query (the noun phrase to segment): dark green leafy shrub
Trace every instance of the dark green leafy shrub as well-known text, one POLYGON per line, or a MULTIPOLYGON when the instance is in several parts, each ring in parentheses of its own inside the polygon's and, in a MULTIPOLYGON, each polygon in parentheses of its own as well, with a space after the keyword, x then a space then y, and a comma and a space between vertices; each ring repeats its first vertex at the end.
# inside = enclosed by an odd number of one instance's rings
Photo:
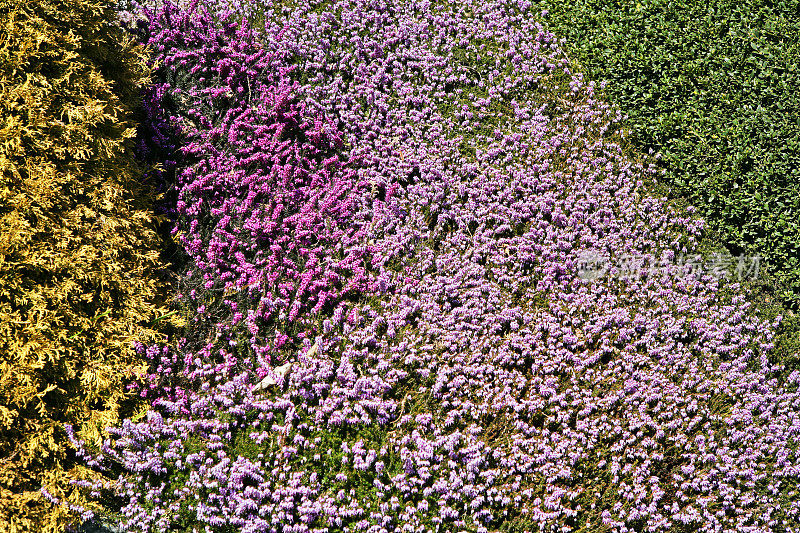
MULTIPOLYGON (((781 2, 717 0, 706 2, 580 0, 566 3, 542 0, 534 4, 550 12, 546 17, 551 30, 565 38, 567 51, 591 80, 606 81, 605 95, 628 115, 632 143, 641 150, 662 152, 663 184, 673 197, 683 197, 696 206, 731 254, 762 255, 764 279, 759 295, 766 289, 789 317, 800 307, 800 91, 800 3, 795 0, 781 2)), ((798 330, 789 326, 782 335, 796 338, 798 330)), ((755 297, 756 303, 770 303, 755 297)))

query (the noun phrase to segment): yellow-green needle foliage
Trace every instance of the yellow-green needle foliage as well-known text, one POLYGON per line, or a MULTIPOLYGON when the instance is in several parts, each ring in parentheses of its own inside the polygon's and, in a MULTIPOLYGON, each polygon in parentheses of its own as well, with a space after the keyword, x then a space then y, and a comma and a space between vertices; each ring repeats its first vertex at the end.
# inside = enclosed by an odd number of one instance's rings
POLYGON ((81 436, 99 444, 105 429, 136 404, 124 390, 125 380, 141 375, 143 364, 132 348, 132 340, 153 341, 164 339, 164 329, 153 330, 152 320, 166 312, 166 283, 160 275, 158 219, 149 209, 156 195, 138 182, 143 173, 132 158, 137 89, 149 76, 143 53, 114 24, 108 0, 0 0, 0 532, 61 532, 65 524, 79 520, 69 509, 68 503, 84 503, 72 479, 96 480, 97 475, 76 460, 62 425, 72 423, 81 436), (42 495, 41 488, 66 503, 57 506, 42 495))

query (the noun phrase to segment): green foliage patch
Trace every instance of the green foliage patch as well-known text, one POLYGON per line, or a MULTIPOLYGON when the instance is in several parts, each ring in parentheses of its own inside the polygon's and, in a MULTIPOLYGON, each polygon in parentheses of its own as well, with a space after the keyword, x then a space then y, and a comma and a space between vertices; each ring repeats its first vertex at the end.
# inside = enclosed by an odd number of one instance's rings
POLYGON ((673 198, 684 198, 697 207, 711 229, 708 239, 715 239, 732 253, 762 257, 761 280, 752 285, 751 299, 765 316, 785 315, 777 344, 782 352, 790 352, 800 335, 795 313, 800 307, 800 93, 800 2, 792 0, 778 2, 717 0, 705 2, 654 0, 579 0, 570 3, 540 0, 533 4, 550 13, 545 16, 549 29, 565 39, 564 48, 588 79, 606 82, 604 96, 629 116, 630 140, 637 150, 661 152, 662 187, 673 198))

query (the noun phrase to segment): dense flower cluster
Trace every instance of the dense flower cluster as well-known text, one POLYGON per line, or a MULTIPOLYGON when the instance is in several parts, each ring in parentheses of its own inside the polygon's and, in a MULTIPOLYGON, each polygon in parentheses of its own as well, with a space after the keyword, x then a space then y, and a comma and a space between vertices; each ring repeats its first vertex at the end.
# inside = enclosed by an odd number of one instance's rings
POLYGON ((294 330, 301 339, 309 332, 302 317, 317 315, 320 310, 366 288, 365 258, 369 251, 364 232, 371 216, 361 217, 358 190, 366 188, 350 168, 358 161, 341 161, 336 151, 343 144, 339 134, 318 113, 310 117, 293 97, 298 85, 286 76, 292 69, 258 44, 253 31, 246 25, 216 21, 216 13, 197 9, 196 2, 182 11, 169 4, 152 15, 146 33, 163 81, 148 93, 152 129, 161 135, 176 127, 182 132, 175 212, 178 222, 173 230, 194 263, 186 278, 198 288, 183 296, 197 308, 197 321, 210 318, 219 334, 238 324, 246 325, 255 361, 260 368, 273 362, 269 354, 281 348, 294 330), (201 295, 218 294, 213 300, 222 305, 215 316, 201 295), (264 342, 269 324, 272 338, 264 342), (167 109, 172 111, 167 121, 163 115, 167 109))
MULTIPOLYGON (((184 128, 195 136, 185 151, 194 161, 181 173, 183 239, 208 290, 262 288, 258 328, 237 341, 235 319, 202 349, 150 347, 150 357, 194 380, 183 396, 162 396, 144 422, 126 421, 102 452, 130 472, 119 479, 131 530, 286 531, 559 531, 795 531, 798 518, 798 372, 781 379, 767 360, 774 326, 752 317, 742 298, 710 276, 694 276, 672 263, 675 253, 695 253, 704 223, 640 191, 654 169, 621 149, 620 118, 569 65, 553 36, 537 24, 527 2, 403 2, 350 0, 262 3, 247 15, 267 22, 244 42, 262 43, 273 69, 257 93, 201 85, 221 73, 203 75, 187 109, 208 109, 184 128), (329 117, 347 144, 332 145, 353 166, 341 165, 332 156, 289 159, 308 176, 290 204, 291 183, 272 185, 287 150, 266 124, 292 124, 316 150, 319 138, 340 139, 320 122, 302 122, 304 115, 329 117), (578 257, 588 252, 615 256, 635 252, 666 263, 659 275, 624 281, 578 277, 578 257), (245 365, 215 365, 239 342, 248 343, 276 385, 254 393, 252 386, 261 375, 245 365), (260 234, 296 251, 288 265, 260 246, 260 234), (269 94, 252 127, 235 117, 249 117, 249 94, 269 94), (271 217, 280 201, 297 208, 278 230, 271 217), (219 117, 212 112, 219 98, 236 99, 238 112, 219 117), (266 328, 293 341, 262 344, 266 328), (342 266, 333 277, 317 267, 327 258, 342 266), (289 361, 285 374, 271 367, 289 361)), ((190 38, 179 23, 152 43, 190 38)), ((251 68, 243 51, 241 65, 226 64, 225 80, 251 68)), ((226 26, 222 15, 216 43, 246 30, 226 26)), ((172 64, 207 64, 182 52, 172 64)))

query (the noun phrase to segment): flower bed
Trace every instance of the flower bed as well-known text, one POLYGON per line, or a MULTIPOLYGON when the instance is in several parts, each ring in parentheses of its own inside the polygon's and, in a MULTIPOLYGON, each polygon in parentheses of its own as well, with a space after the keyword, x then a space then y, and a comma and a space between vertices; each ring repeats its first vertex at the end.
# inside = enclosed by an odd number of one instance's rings
POLYGON ((784 531, 797 522, 797 373, 782 374, 767 361, 775 326, 752 317, 736 285, 693 273, 675 263, 676 255, 696 253, 704 222, 642 192, 655 167, 622 149, 621 115, 599 100, 523 3, 335 2, 263 4, 247 16, 267 23, 256 31, 207 16, 160 11, 149 19, 167 73, 194 72, 165 88, 186 138, 178 184, 178 232, 194 263, 187 277, 195 292, 186 295, 208 340, 189 338, 175 348, 147 347, 159 375, 150 394, 158 395, 145 421, 126 421, 102 452, 126 471, 120 478, 121 513, 132 530, 287 531, 784 531), (659 271, 625 278, 616 266, 600 280, 582 277, 580 259, 589 252, 612 258, 636 253, 664 265, 659 271), (253 389, 264 376, 274 383, 253 389))

